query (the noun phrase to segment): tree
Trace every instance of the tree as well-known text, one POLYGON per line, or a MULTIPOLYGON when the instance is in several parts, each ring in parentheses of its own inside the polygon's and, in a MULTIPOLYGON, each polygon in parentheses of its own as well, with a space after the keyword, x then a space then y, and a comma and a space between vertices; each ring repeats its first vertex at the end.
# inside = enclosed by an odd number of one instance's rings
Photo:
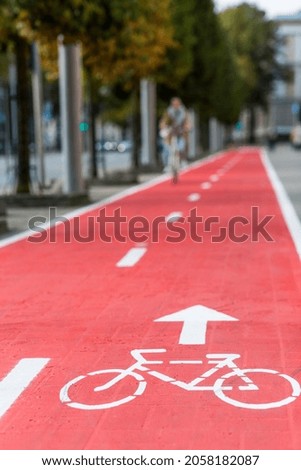
MULTIPOLYGON (((115 34, 115 52, 110 59, 107 55, 101 58, 101 64, 106 63, 108 67, 106 70, 102 64, 99 68, 99 59, 93 64, 96 74, 104 83, 116 84, 131 92, 131 123, 133 139, 132 161, 134 173, 138 172, 139 168, 140 128, 140 108, 139 104, 140 82, 141 78, 156 78, 158 69, 166 60, 166 50, 174 46, 172 35, 172 27, 170 19, 170 0, 147 0, 143 2, 134 2, 128 0, 125 5, 123 1, 118 3, 120 7, 119 14, 124 18, 124 11, 128 11, 124 29, 115 34)), ((104 54, 107 48, 102 48, 104 54)), ((92 53, 90 57, 97 57, 92 53)))
POLYGON ((192 70, 193 64, 193 59, 194 47, 197 41, 194 32, 195 19, 194 14, 194 10, 195 0, 186 0, 185 2, 178 0, 171 0, 170 7, 170 12, 173 29, 173 45, 167 49, 166 59, 163 65, 159 69, 156 78, 159 85, 159 96, 162 100, 162 106, 166 105, 166 101, 176 94, 182 89, 183 81, 192 70))
POLYGON ((231 123, 236 121, 240 111, 242 101, 241 84, 231 49, 214 8, 213 0, 202 0, 201 5, 198 0, 188 0, 184 3, 180 0, 172 0, 172 8, 175 37, 177 48, 168 53, 168 63, 165 67, 162 79, 163 84, 160 88, 162 98, 169 97, 173 94, 179 94, 187 105, 195 108, 200 117, 203 133, 203 147, 207 148, 208 121, 213 116, 226 123, 231 123))
MULTIPOLYGON (((129 89, 133 90, 133 114, 137 114, 137 97, 140 78, 152 76, 165 59, 166 48, 172 46, 172 34, 169 11, 170 0, 106 0, 65 0, 63 4, 60 0, 51 0, 40 2, 33 0, 16 0, 21 9, 20 18, 20 23, 27 36, 32 36, 41 41, 44 52, 46 43, 51 44, 56 36, 63 35, 65 43, 78 41, 82 43, 83 59, 88 81, 93 92, 89 95, 98 98, 94 90, 105 84, 121 83, 129 89)), ((138 148, 134 145, 134 166, 138 167, 138 148)), ((92 112, 91 119, 93 123, 94 104, 91 102, 90 108, 92 112)), ((93 160, 95 172, 95 154, 93 160)))
POLYGON ((222 25, 228 37, 235 56, 235 60, 238 67, 240 76, 244 86, 244 104, 250 113, 250 127, 249 134, 251 143, 255 141, 255 107, 267 108, 269 94, 272 91, 275 80, 281 77, 286 80, 289 76, 289 72, 287 68, 278 63, 277 58, 280 43, 277 34, 276 24, 272 21, 267 19, 264 11, 262 11, 255 6, 247 3, 243 3, 237 7, 229 8, 224 11, 220 14, 222 25))
POLYGON ((0 46, 2 50, 11 51, 15 54, 16 59, 17 81, 17 95, 18 139, 18 159, 17 174, 18 178, 17 185, 17 193, 28 193, 30 189, 29 141, 28 132, 29 101, 28 99, 30 87, 29 70, 29 44, 26 38, 20 32, 18 23, 19 13, 17 2, 14 0, 3 0, 0 9, 0 46))
POLYGON ((169 0, 146 0, 142 2, 137 0, 65 0, 62 4, 61 0, 47 0, 43 2, 36 2, 36 0, 15 0, 21 9, 19 19, 20 25, 27 35, 42 39, 44 43, 46 39, 51 42, 60 35, 64 36, 64 43, 81 42, 83 47, 83 58, 85 65, 90 67, 95 75, 104 83, 109 83, 118 79, 122 76, 129 80, 136 76, 144 76, 155 71, 164 59, 166 47, 171 44, 171 32, 169 22, 169 0))
POLYGON ((213 61, 217 64, 215 72, 212 76, 211 87, 211 104, 212 108, 211 115, 215 117, 221 122, 228 125, 234 124, 237 120, 240 114, 242 108, 244 96, 243 82, 240 77, 238 68, 231 48, 227 37, 223 31, 218 18, 217 19, 216 45, 213 54, 213 61))

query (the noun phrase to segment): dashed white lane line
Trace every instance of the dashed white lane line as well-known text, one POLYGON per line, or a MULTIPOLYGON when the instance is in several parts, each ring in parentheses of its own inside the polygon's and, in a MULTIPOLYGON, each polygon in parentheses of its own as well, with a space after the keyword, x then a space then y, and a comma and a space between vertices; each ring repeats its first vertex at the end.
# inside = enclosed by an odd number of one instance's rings
POLYGON ((198 193, 194 193, 190 194, 187 198, 187 200, 191 202, 195 202, 201 199, 201 195, 198 193))
POLYGON ((116 266, 120 268, 127 267, 132 267, 137 264, 147 251, 147 248, 143 247, 139 247, 137 248, 131 248, 121 260, 120 259, 116 265, 116 266))
POLYGON ((214 174, 212 175, 211 175, 209 179, 210 179, 211 182, 217 182, 219 180, 219 176, 215 174, 214 174))
POLYGON ((174 222, 178 220, 183 217, 183 213, 181 212, 173 212, 171 213, 165 217, 166 224, 167 223, 174 222))
MULTIPOLYGON (((140 184, 120 192, 113 196, 106 198, 100 202, 98 202, 79 208, 63 215, 69 220, 70 220, 93 211, 104 207, 117 201, 120 201, 127 197, 143 191, 150 188, 154 187, 159 184, 170 180, 170 175, 165 174, 155 178, 150 181, 140 184)), ((201 168, 216 161, 225 158, 226 153, 225 151, 221 151, 204 158, 200 161, 197 161, 191 164, 186 168, 181 171, 182 174, 186 174, 195 169, 201 168)), ((24 240, 33 235, 32 229, 28 229, 18 234, 6 237, 0 241, 0 249, 4 248, 10 245, 24 240)), ((45 224, 45 229, 48 230, 54 224, 50 222, 45 224)))
POLYGON ((209 182, 203 182, 205 183, 201 183, 200 188, 201 186, 201 189, 207 190, 211 188, 212 186, 213 185, 209 182))
POLYGON ((19 361, 17 365, 0 381, 0 417, 2 417, 6 411, 10 408, 17 399, 28 386, 32 380, 36 377, 49 361, 49 358, 27 358, 19 361))

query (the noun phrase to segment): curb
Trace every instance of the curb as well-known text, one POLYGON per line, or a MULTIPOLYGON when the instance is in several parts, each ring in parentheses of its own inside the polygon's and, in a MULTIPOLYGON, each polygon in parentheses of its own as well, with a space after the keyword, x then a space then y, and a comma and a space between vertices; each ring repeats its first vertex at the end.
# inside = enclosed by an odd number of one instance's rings
POLYGON ((23 194, 19 194, 3 196, 2 199, 7 207, 41 207, 60 206, 71 207, 85 205, 91 203, 91 202, 87 193, 78 193, 80 194, 63 195, 65 194, 57 195, 41 195, 23 194))

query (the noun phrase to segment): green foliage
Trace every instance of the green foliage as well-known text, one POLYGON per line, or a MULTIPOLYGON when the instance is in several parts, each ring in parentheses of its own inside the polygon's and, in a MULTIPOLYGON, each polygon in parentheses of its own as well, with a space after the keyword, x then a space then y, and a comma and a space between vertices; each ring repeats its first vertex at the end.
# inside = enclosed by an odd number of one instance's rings
POLYGON ((251 106, 257 105, 266 107, 269 94, 272 90, 275 79, 287 75, 287 70, 277 62, 277 53, 279 45, 279 40, 277 36, 275 23, 267 19, 264 11, 259 10, 256 6, 251 5, 247 3, 243 3, 237 7, 230 8, 221 13, 220 16, 223 27, 229 38, 231 47, 234 52, 235 58, 244 87, 245 93, 245 105, 251 106))
MULTIPOLYGON (((46 77, 53 80, 58 78, 58 56, 57 39, 60 35, 65 43, 81 42, 82 48, 82 54, 84 67, 86 71, 85 77, 89 76, 89 87, 93 76, 93 84, 95 101, 99 100, 98 89, 104 84, 112 87, 116 84, 125 88, 128 96, 130 90, 136 87, 140 79, 144 77, 154 77, 166 60, 166 49, 171 50, 174 46, 172 25, 170 11, 170 0, 63 0, 45 0, 41 2, 34 0, 3 0, 4 4, 0 5, 0 42, 7 45, 11 37, 15 34, 23 36, 28 42, 39 41, 43 67, 46 73, 46 77)), ((113 107, 117 119, 121 120, 129 106, 125 104, 119 112, 116 105, 121 101, 117 98, 113 107)))
POLYGON ((8 78, 8 71, 9 59, 8 55, 0 52, 0 80, 7 80, 8 78))
POLYGON ((82 43, 83 62, 96 84, 121 85, 131 90, 142 77, 152 77, 161 83, 159 94, 162 100, 174 94, 180 94, 186 103, 197 107, 204 121, 214 115, 225 122, 234 121, 239 113, 242 93, 237 68, 240 60, 233 60, 231 48, 224 36, 212 0, 147 0, 49 0, 39 2, 32 0, 3 0, 5 4, 5 21, 1 20, 6 26, 2 31, 3 42, 15 34, 19 34, 31 41, 38 40, 40 44, 44 67, 53 79, 58 76, 57 63, 57 36, 63 36, 65 43, 78 41, 82 43))
POLYGON ((213 2, 210 0, 204 0, 200 9, 197 1, 195 0, 194 5, 194 32, 196 39, 193 52, 193 67, 192 71, 184 82, 184 87, 185 93, 184 97, 189 104, 196 104, 203 121, 215 114, 214 97, 215 89, 218 84, 219 69, 220 65, 218 60, 221 44, 217 19, 214 10, 213 2))
POLYGON ((194 34, 194 25, 195 21, 194 16, 194 0, 186 0, 185 2, 177 0, 171 0, 170 9, 170 17, 172 24, 173 42, 172 46, 167 49, 166 61, 160 69, 157 75, 157 81, 166 85, 166 83, 171 90, 177 90, 181 85, 182 80, 191 72, 193 64, 193 47, 197 40, 194 34))
POLYGON ((123 127, 128 120, 132 112, 132 105, 131 94, 120 85, 116 85, 111 89, 110 89, 105 97, 102 97, 102 118, 104 122, 113 122, 123 127))
POLYGON ((214 4, 212 0, 188 0, 184 3, 180 0, 172 0, 174 29, 177 49, 171 51, 168 56, 168 63, 165 67, 164 85, 160 85, 159 92, 162 101, 174 94, 179 94, 187 105, 192 106, 198 110, 203 121, 207 121, 212 115, 224 122, 230 123, 236 120, 240 111, 242 100, 242 90, 241 83, 231 49, 214 9, 214 4))
POLYGON ((169 17, 169 0, 63 0, 45 0, 41 3, 34 0, 14 0, 19 8, 19 23, 24 35, 37 39, 42 45, 43 55, 50 58, 47 65, 54 66, 54 43, 58 36, 62 36, 65 43, 81 42, 84 63, 102 83, 112 83, 122 80, 130 86, 132 82, 146 76, 154 74, 159 66, 164 62, 166 48, 172 46, 172 32, 169 17))
POLYGON ((15 36, 18 35, 18 25, 17 20, 19 11, 15 4, 14 0, 8 1, 10 0, 2 0, 0 7, 0 46, 1 50, 6 50, 15 36))
MULTIPOLYGON (((43 58, 43 65, 47 67, 53 78, 57 78, 57 37, 66 44, 80 42, 82 47, 82 56, 88 82, 91 117, 95 118, 95 105, 98 97, 98 90, 101 85, 107 85, 111 86, 118 84, 128 91, 132 90, 136 97, 140 79, 146 77, 154 77, 165 61, 166 50, 173 47, 173 35, 170 12, 170 0, 63 0, 45 0, 41 2, 34 0, 12 0, 15 7, 15 19, 11 18, 12 26, 18 28, 18 33, 30 41, 39 41, 43 58)), ((132 112, 137 118, 138 112, 138 100, 133 100, 132 112)), ((125 111, 118 113, 116 108, 115 113, 116 118, 120 120, 125 111)), ((137 148, 134 158, 136 167, 138 160, 137 148)))

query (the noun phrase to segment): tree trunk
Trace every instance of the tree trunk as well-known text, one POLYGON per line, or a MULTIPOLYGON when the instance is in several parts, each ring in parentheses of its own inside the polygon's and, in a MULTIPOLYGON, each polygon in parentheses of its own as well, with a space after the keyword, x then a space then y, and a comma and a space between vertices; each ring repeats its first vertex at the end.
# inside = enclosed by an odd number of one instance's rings
POLYGON ((96 147, 96 115, 95 92, 95 88, 91 74, 88 71, 88 83, 89 91, 88 89, 89 99, 89 119, 90 123, 89 132, 90 168, 92 178, 97 178, 98 176, 97 156, 96 147))
POLYGON ((255 134, 256 124, 256 118, 255 109, 252 105, 249 109, 250 116, 249 125, 249 142, 250 144, 254 144, 256 140, 255 134))
POLYGON ((8 229, 6 221, 6 208, 4 204, 4 203, 0 197, 0 234, 8 231, 8 229))
POLYGON ((201 144, 202 148, 206 153, 209 149, 209 120, 205 120, 207 121, 203 121, 200 123, 201 133, 201 144))
POLYGON ((132 137, 133 141, 132 154, 132 168, 134 176, 135 177, 138 175, 140 166, 140 116, 139 109, 140 111, 139 104, 139 84, 135 85, 132 94, 132 137))
POLYGON ((17 102, 18 124, 18 167, 17 174, 18 178, 17 185, 17 193, 30 193, 30 161, 28 128, 29 110, 29 94, 30 86, 28 66, 29 49, 28 45, 24 39, 18 36, 15 40, 16 65, 17 71, 17 102))
POLYGON ((227 147, 232 145, 233 144, 232 131, 232 126, 228 124, 226 124, 225 127, 225 131, 223 145, 224 148, 228 148, 227 147))

